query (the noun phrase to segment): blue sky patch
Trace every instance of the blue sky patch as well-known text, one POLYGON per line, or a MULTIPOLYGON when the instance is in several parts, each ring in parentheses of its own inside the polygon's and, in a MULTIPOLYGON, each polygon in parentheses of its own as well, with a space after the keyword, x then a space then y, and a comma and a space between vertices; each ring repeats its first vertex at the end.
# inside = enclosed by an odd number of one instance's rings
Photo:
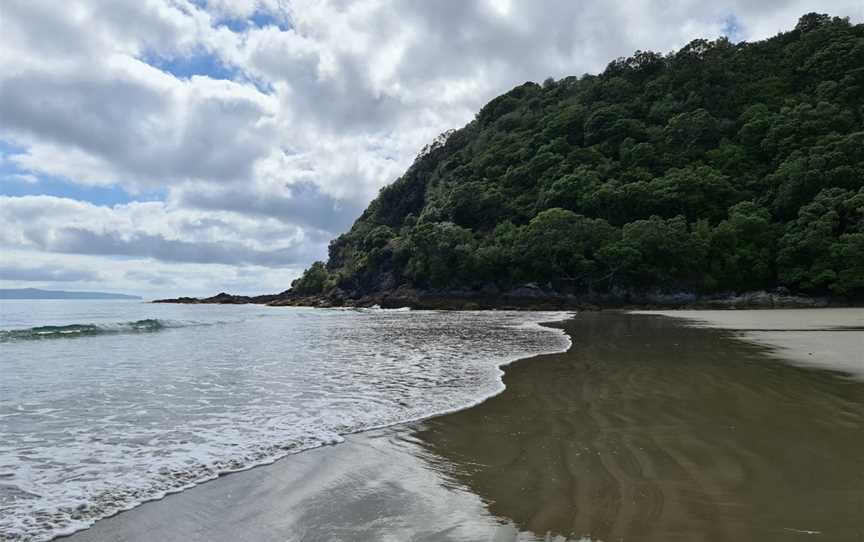
MULTIPOLYGON (((278 17, 265 10, 257 9, 248 19, 225 17, 217 20, 215 26, 224 26, 234 32, 242 32, 252 27, 262 28, 268 26, 275 26, 284 31, 290 29, 291 25, 283 18, 278 17)), ((202 10, 207 10, 208 0, 190 0, 191 3, 202 10)))
POLYGON ((268 26, 275 26, 284 32, 290 30, 292 26, 284 20, 276 17, 269 13, 262 11, 257 11, 248 19, 252 24, 260 28, 268 26))
POLYGON ((225 26, 233 32, 240 33, 246 31, 251 28, 263 28, 269 26, 274 26, 283 31, 289 30, 291 26, 281 19, 267 12, 258 10, 247 19, 233 18, 224 18, 219 20, 215 26, 225 26))
POLYGON ((189 56, 181 56, 167 57, 151 53, 145 53, 140 60, 160 70, 171 74, 180 79, 187 79, 195 75, 206 76, 216 79, 234 80, 242 76, 239 70, 224 64, 219 57, 202 49, 189 56))
POLYGON ((102 206, 110 206, 138 201, 164 201, 166 194, 162 191, 142 194, 130 194, 118 186, 89 186, 76 184, 60 177, 45 175, 21 169, 12 162, 6 159, 7 156, 23 153, 25 149, 0 140, 0 195, 15 197, 37 195, 46 195, 73 199, 83 201, 102 206), (24 179, 35 177, 36 182, 28 182, 24 179))
POLYGON ((24 147, 18 146, 6 141, 0 140, 0 172, 5 171, 1 168, 3 168, 6 162, 4 158, 9 155, 19 154, 23 153, 27 149, 24 147))
POLYGON ((77 185, 56 177, 37 175, 39 182, 34 184, 13 180, 9 180, 7 175, 0 173, 0 195, 7 196, 18 196, 47 195, 84 201, 101 206, 110 206, 129 203, 135 201, 161 201, 165 199, 164 194, 155 193, 131 195, 117 186, 101 187, 77 185))
POLYGON ((204 50, 200 50, 188 56, 165 56, 150 52, 144 54, 139 60, 164 72, 169 73, 180 79, 188 79, 194 76, 205 76, 213 79, 234 81, 243 84, 251 84, 260 92, 264 94, 272 94, 274 88, 270 84, 253 78, 237 68, 227 65, 216 55, 204 50))
POLYGON ((734 14, 730 14, 724 21, 721 31, 721 35, 726 36, 731 42, 735 43, 741 41, 742 37, 742 26, 738 18, 734 14))

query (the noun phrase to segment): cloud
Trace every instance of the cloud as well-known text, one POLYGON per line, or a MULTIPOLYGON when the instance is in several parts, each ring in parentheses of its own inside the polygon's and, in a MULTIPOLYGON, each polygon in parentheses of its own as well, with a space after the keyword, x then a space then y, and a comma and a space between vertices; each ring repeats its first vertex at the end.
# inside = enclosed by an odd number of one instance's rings
POLYGON ((134 59, 115 56, 98 69, 61 73, 23 72, 0 80, 0 111, 6 132, 14 141, 28 145, 28 151, 6 157, 21 168, 89 184, 122 184, 133 190, 158 188, 187 180, 206 180, 217 183, 243 181, 250 178, 255 161, 269 153, 273 137, 272 100, 252 87, 198 76, 185 82, 134 59))
MULTIPOLYGON (((174 188, 189 183, 235 184, 260 188, 260 166, 286 149, 318 165, 326 148, 353 148, 357 152, 327 157, 329 163, 354 160, 379 161, 388 156, 403 168, 423 144, 442 131, 465 124, 485 101, 519 83, 600 70, 610 60, 638 49, 671 50, 695 38, 729 33, 731 20, 737 37, 754 40, 791 27, 799 15, 814 8, 864 19, 864 8, 858 0, 749 2, 730 0, 709 5, 694 0, 625 2, 550 0, 541 3, 493 1, 444 2, 359 0, 354 2, 291 1, 193 2, 182 0, 125 1, 81 0, 56 4, 11 0, 4 7, 6 35, 0 55, 5 70, 0 76, 0 136, 27 149, 11 158, 22 170, 64 177, 71 182, 120 185, 132 191, 174 188), (177 61, 200 58, 205 66, 229 66, 235 80, 197 75, 180 79, 169 73, 171 62, 147 62, 151 57, 177 61), (225 19, 247 20, 253 17, 284 24, 225 26, 225 19)), ((355 190, 341 189, 344 179, 330 171, 313 180, 325 193, 364 205, 390 177, 368 167, 352 180, 355 190)), ((303 172, 287 170, 286 177, 303 172)))
POLYGON ((0 197, 0 247, 22 248, 53 253, 148 258, 165 262, 277 267, 299 265, 324 254, 325 238, 311 239, 300 229, 271 219, 254 220, 228 212, 206 213, 172 208, 163 202, 150 202, 102 207, 69 199, 44 196, 24 196, 20 197, 0 197))
POLYGON ((17 173, 9 174, 0 177, 0 181, 4 182, 15 183, 21 183, 33 185, 38 184, 39 180, 36 176, 31 174, 17 173))
POLYGON ((303 269, 299 266, 290 266, 277 268, 252 266, 239 267, 230 265, 163 262, 154 259, 129 257, 119 258, 87 255, 48 253, 22 249, 2 250, 3 265, 12 266, 8 262, 27 262, 27 268, 40 268, 74 270, 98 270, 98 278, 94 280, 83 279, 74 283, 49 280, 42 282, 12 276, 2 279, 2 288, 36 287, 93 291, 111 291, 140 295, 148 299, 160 298, 180 295, 207 296, 223 290, 248 295, 282 291, 303 269))
MULTIPOLYGON (((303 265, 326 254, 326 240, 347 228, 382 187, 402 173, 423 146, 444 130, 464 126, 487 100, 523 82, 600 71, 611 60, 639 49, 668 52, 696 38, 722 35, 751 42, 793 27, 801 14, 814 10, 864 21, 864 4, 859 0, 724 0, 708 3, 691 0, 606 2, 601 0, 525 2, 489 0, 451 2, 359 0, 72 0, 64 2, 4 1, 0 42, 0 147, 3 151, 0 188, 27 182, 48 194, 55 185, 110 187, 134 200, 155 194, 164 200, 105 207, 74 199, 74 190, 55 191, 64 198, 7 198, 0 203, 0 242, 5 251, 18 251, 28 266, 49 257, 86 258, 78 262, 115 269, 110 279, 127 286, 137 277, 149 286, 196 287, 190 276, 210 285, 217 270, 227 285, 244 288, 255 283, 247 273, 254 269, 262 282, 291 279, 303 265), (160 269, 155 277, 124 273, 118 259, 142 261, 160 269)), ((93 193, 81 188, 79 200, 93 193)))
POLYGON ((100 279, 100 274, 92 270, 86 269, 66 269, 55 265, 36 267, 28 267, 6 264, 0 264, 0 281, 45 282, 67 282, 96 281, 100 279))
POLYGON ((137 283, 145 283, 152 286, 161 287, 171 286, 177 283, 172 276, 168 276, 161 274, 147 271, 135 270, 128 270, 123 273, 124 278, 128 279, 137 283))
POLYGON ((178 193, 178 201, 181 205, 204 210, 228 210, 244 214, 268 217, 286 217, 299 226, 325 232, 329 237, 333 237, 346 230, 361 213, 363 208, 350 202, 344 203, 322 192, 318 186, 310 182, 300 182, 292 185, 287 185, 281 190, 275 190, 265 197, 261 192, 230 189, 203 191, 190 190, 178 193))
POLYGON ((147 257, 166 262, 211 263, 242 265, 284 266, 305 261, 305 255, 300 247, 294 246, 272 250, 258 250, 239 243, 231 243, 203 241, 189 241, 169 239, 162 236, 136 233, 127 236, 117 232, 99 233, 79 228, 59 228, 54 230, 47 236, 39 236, 31 235, 28 239, 41 249, 61 253, 147 257))

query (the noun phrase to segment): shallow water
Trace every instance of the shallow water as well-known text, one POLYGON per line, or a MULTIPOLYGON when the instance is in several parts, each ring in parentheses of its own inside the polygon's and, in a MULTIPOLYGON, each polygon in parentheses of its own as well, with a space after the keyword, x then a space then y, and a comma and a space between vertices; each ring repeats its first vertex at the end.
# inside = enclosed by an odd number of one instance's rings
POLYGON ((815 540, 854 541, 864 537, 864 383, 846 378, 843 373, 793 366, 779 359, 770 349, 735 339, 735 332, 691 327, 667 317, 607 313, 580 314, 566 325, 574 344, 566 354, 555 354, 508 367, 505 392, 472 409, 424 422, 415 436, 430 455, 438 457, 443 475, 468 488, 489 505, 489 512, 536 536, 610 541, 725 540, 748 541, 795 540, 812 535, 815 540))
POLYGON ((231 471, 242 470, 303 449, 340 442, 346 433, 422 418, 471 405, 501 390, 499 365, 528 355, 565 349, 569 343, 561 331, 538 327, 537 322, 563 319, 562 313, 469 312, 460 313, 366 310, 322 310, 252 306, 156 305, 132 301, 3 301, 0 315, 0 539, 41 540, 88 526, 97 519, 231 471))
POLYGON ((770 350, 735 339, 734 332, 692 327, 670 318, 604 312, 581 314, 564 324, 573 341, 569 352, 541 356, 507 366, 503 392, 472 408, 419 422, 349 436, 342 445, 311 450, 258 469, 232 475, 103 521, 69 542, 160 541, 166 542, 403 541, 447 542, 502 541, 656 542, 679 541, 861 541, 864 529, 864 385, 839 373, 792 366, 769 355, 770 350))

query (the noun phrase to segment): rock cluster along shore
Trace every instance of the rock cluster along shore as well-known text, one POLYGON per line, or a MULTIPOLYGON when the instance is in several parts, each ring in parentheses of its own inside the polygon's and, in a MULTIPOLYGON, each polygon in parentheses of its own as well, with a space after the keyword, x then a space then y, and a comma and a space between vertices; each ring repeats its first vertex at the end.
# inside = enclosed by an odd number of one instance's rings
POLYGON ((338 290, 324 295, 301 295, 288 291, 277 294, 254 296, 240 296, 223 293, 207 298, 185 297, 155 300, 154 303, 210 304, 263 304, 274 306, 344 307, 371 307, 392 308, 409 307, 413 309, 462 310, 502 309, 507 310, 598 310, 602 308, 688 308, 721 309, 770 308, 809 308, 851 305, 851 300, 823 297, 815 297, 793 294, 782 289, 771 292, 762 291, 705 296, 689 292, 663 293, 655 292, 644 293, 622 292, 613 294, 581 295, 563 294, 546 290, 534 284, 529 284, 504 292, 494 291, 490 289, 477 291, 424 291, 406 288, 357 296, 349 296, 338 290))
POLYGON ((282 298, 286 293, 254 296, 243 296, 230 294, 222 292, 214 296, 206 298, 184 297, 152 300, 153 303, 201 304, 267 304, 282 298))

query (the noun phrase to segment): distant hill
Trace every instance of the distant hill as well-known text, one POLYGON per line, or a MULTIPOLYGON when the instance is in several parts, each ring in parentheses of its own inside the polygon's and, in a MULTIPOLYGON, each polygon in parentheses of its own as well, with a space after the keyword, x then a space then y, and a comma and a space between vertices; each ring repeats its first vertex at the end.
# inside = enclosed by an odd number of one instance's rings
POLYGON ((139 296, 121 294, 98 292, 53 291, 30 288, 22 289, 0 289, 0 299, 143 299, 139 296))
POLYGON ((523 84, 488 103, 466 127, 443 135, 424 151, 402 177, 385 187, 348 232, 331 242, 328 262, 316 262, 292 285, 291 294, 349 300, 409 288, 427 292, 504 291, 530 284, 560 294, 621 296, 652 290, 706 294, 779 289, 816 295, 864 295, 864 25, 813 13, 803 16, 795 28, 764 41, 734 44, 726 39, 696 40, 672 54, 637 51, 632 57, 613 60, 602 74, 523 84))

